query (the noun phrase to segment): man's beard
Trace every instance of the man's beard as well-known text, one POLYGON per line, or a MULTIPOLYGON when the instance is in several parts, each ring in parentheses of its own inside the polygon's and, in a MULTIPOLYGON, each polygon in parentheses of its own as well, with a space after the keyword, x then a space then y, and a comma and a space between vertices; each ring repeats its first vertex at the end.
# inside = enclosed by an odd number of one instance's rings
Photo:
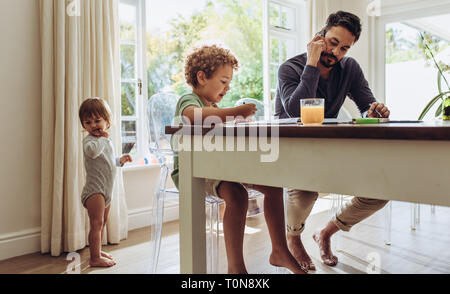
POLYGON ((329 68, 335 67, 339 62, 336 56, 334 56, 331 52, 331 54, 324 52, 322 52, 321 55, 320 62, 324 67, 329 68), (329 57, 335 60, 335 63, 333 64, 331 64, 322 60, 322 57, 328 58, 329 57))

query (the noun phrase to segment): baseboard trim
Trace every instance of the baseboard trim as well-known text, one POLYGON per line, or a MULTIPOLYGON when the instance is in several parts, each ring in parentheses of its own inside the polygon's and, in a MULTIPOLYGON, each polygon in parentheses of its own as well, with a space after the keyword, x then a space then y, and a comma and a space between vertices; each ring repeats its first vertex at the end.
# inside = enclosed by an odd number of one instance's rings
MULTIPOLYGON (((0 234, 0 261, 11 258, 33 253, 40 252, 41 244, 41 228, 39 227, 6 234, 0 234)), ((152 211, 151 207, 146 207, 128 211, 128 231, 150 226, 152 218, 151 217, 152 211)), ((165 205, 164 218, 164 222, 168 222, 176 220, 179 218, 178 205, 173 203, 168 203, 165 205)))
MULTIPOLYGON (((141 208, 137 209, 129 210, 128 217, 128 231, 141 228, 149 226, 152 224, 152 207, 141 208)), ((178 220, 179 216, 179 207, 175 203, 171 205, 165 205, 164 216, 163 221, 168 222, 178 220)))
POLYGON ((0 261, 14 257, 28 254, 38 252, 40 251, 41 233, 41 228, 39 227, 30 229, 24 230, 12 233, 4 234, 0 235, 0 261))

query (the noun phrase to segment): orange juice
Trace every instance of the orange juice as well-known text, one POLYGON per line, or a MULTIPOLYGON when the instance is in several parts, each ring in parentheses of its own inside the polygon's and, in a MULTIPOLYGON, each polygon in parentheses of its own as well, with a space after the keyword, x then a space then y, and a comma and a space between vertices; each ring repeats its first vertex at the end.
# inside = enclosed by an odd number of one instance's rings
POLYGON ((312 106, 310 107, 301 107, 301 120, 304 125, 320 125, 323 123, 324 119, 324 107, 322 106, 312 106))

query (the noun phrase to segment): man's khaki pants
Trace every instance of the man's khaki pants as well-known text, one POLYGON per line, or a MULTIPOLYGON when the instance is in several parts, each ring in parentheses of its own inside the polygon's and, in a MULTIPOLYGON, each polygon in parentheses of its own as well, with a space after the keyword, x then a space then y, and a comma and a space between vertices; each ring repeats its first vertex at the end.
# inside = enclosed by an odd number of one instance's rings
MULTIPOLYGON (((287 210, 287 233, 291 235, 300 235, 305 226, 305 222, 311 211, 318 196, 318 192, 314 192, 292 189, 288 189, 287 210)), ((352 226, 360 222, 385 206, 388 202, 387 200, 383 200, 355 197, 350 201, 352 202, 346 204, 333 218, 332 220, 340 230, 349 231, 352 226)))

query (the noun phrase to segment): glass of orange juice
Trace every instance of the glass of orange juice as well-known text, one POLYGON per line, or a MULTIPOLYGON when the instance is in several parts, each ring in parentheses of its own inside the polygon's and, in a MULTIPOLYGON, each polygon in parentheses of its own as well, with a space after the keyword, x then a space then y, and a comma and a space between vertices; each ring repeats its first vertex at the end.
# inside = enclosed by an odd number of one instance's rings
POLYGON ((301 116, 301 120, 304 125, 321 125, 324 120, 324 103, 325 103, 323 98, 310 98, 306 99, 301 99, 301 110, 300 108, 301 116))

